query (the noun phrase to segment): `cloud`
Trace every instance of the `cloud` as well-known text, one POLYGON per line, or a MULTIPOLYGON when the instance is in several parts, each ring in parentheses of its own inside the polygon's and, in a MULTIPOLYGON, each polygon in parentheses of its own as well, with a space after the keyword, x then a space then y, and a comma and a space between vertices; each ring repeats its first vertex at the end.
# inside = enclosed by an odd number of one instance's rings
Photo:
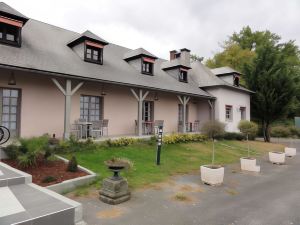
POLYGON ((216 1, 204 0, 153 0, 149 1, 141 0, 88 0, 84 1, 80 0, 46 0, 42 1, 28 0, 12 0, 5 2, 19 11, 32 18, 78 32, 82 32, 88 29, 110 42, 131 48, 143 47, 159 57, 168 58, 168 51, 185 47, 191 49, 193 53, 209 58, 215 52, 220 50, 219 44, 235 31, 239 31, 243 26, 250 25, 253 29, 263 30, 268 29, 280 35, 286 41, 291 39, 300 45, 300 2, 296 0, 283 1, 279 0, 220 0, 216 1))

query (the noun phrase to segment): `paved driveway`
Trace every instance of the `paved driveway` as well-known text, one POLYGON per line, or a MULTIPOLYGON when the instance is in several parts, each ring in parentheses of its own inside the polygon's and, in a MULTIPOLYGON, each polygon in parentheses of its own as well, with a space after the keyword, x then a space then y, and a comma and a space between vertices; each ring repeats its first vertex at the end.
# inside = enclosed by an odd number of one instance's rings
MULTIPOLYGON (((117 206, 110 206, 103 203, 98 200, 96 195, 85 198, 75 199, 83 203, 84 211, 84 220, 90 225, 115 225, 119 224, 126 225, 224 225, 288 225, 292 224, 296 225, 300 225, 300 155, 287 159, 286 165, 274 165, 268 162, 266 157, 258 162, 261 166, 261 174, 242 173, 239 169, 239 164, 226 166, 225 179, 224 185, 217 187, 210 187, 201 183, 199 174, 178 176, 163 184, 155 185, 146 189, 134 192, 130 201, 117 206), (179 197, 182 201, 178 200, 179 197)), ((293 144, 300 149, 300 143, 293 144)))

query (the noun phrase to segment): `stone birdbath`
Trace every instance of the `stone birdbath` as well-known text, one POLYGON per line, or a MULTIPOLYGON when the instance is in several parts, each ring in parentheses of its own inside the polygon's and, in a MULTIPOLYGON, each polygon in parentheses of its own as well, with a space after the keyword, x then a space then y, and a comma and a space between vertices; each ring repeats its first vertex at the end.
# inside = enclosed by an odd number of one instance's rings
POLYGON ((126 201, 130 199, 130 192, 128 187, 128 183, 126 179, 120 176, 120 171, 121 171, 129 166, 128 162, 125 161, 121 159, 112 159, 104 162, 108 169, 113 172, 113 176, 109 178, 104 179, 103 181, 101 190, 99 192, 101 202, 102 201, 109 204, 116 205, 114 204, 119 204, 126 201))

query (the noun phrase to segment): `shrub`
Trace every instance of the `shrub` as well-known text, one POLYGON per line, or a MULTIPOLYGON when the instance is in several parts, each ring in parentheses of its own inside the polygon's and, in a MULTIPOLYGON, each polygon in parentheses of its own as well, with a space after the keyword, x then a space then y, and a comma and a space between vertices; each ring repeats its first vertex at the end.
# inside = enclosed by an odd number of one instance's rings
POLYGON ((22 154, 18 156, 17 161, 18 161, 18 165, 23 168, 27 168, 31 167, 36 166, 37 162, 37 160, 38 154, 36 152, 32 151, 28 151, 28 152, 22 154))
POLYGON ((55 146, 54 151, 60 153, 68 153, 72 152, 85 151, 94 150, 97 146, 91 139, 87 139, 85 142, 76 140, 71 135, 70 140, 61 140, 57 146, 55 146))
POLYGON ((43 151, 43 149, 47 146, 48 146, 49 141, 49 137, 45 135, 40 137, 26 138, 21 138, 20 141, 20 151, 23 153, 25 153, 29 151, 35 152, 39 152, 43 151))
POLYGON ((55 177, 51 176, 47 176, 43 178, 42 183, 49 183, 54 182, 58 179, 55 177))
POLYGON ((258 125, 256 123, 245 120, 241 120, 238 125, 239 130, 246 136, 248 135, 248 137, 251 136, 251 137, 255 137, 257 135, 258 129, 258 125))
POLYGON ((300 129, 294 126, 289 126, 288 128, 290 132, 290 134, 294 137, 300 137, 300 129))
POLYGON ((77 172, 78 170, 78 165, 77 160, 75 156, 71 156, 73 157, 71 159, 68 163, 67 171, 72 172, 77 172))
POLYGON ((199 134, 173 134, 169 135, 165 135, 163 138, 163 143, 166 144, 184 143, 187 142, 201 142, 207 140, 207 137, 205 135, 199 134))
POLYGON ((112 140, 110 139, 106 141, 107 145, 110 147, 118 147, 127 146, 135 143, 139 140, 133 138, 129 138, 123 137, 124 138, 115 139, 117 140, 112 140))
POLYGON ((223 135, 225 131, 225 124, 221 122, 217 121, 209 121, 204 124, 201 130, 205 134, 210 138, 214 139, 215 138, 223 135))
POLYGON ((275 126, 271 128, 271 136, 274 137, 289 137, 291 134, 290 130, 289 129, 289 128, 282 126, 275 126))
POLYGON ((9 145, 3 149, 9 159, 16 160, 20 154, 19 150, 19 146, 15 145, 16 144, 13 144, 9 145))
POLYGON ((216 136, 216 139, 234 140, 238 140, 240 141, 245 139, 245 136, 243 134, 234 132, 224 132, 222 135, 216 136))

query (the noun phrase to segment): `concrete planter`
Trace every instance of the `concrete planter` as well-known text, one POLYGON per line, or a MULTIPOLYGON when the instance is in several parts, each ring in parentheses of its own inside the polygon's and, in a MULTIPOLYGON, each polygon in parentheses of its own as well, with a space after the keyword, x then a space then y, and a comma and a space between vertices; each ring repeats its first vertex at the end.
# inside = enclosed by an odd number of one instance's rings
POLYGON ((222 184, 223 183, 224 175, 224 167, 218 166, 205 165, 200 167, 201 176, 201 180, 205 183, 213 186, 217 186, 222 184))
POLYGON ((269 152, 269 158, 270 162, 274 163, 275 164, 284 164, 285 162, 285 153, 283 152, 269 152))
POLYGON ((256 164, 256 160, 255 158, 243 157, 244 158, 240 158, 241 168, 241 170, 245 171, 256 172, 260 172, 260 166, 257 166, 256 164))
POLYGON ((285 154, 287 157, 291 157, 296 156, 296 148, 292 148, 286 147, 285 150, 285 154))

